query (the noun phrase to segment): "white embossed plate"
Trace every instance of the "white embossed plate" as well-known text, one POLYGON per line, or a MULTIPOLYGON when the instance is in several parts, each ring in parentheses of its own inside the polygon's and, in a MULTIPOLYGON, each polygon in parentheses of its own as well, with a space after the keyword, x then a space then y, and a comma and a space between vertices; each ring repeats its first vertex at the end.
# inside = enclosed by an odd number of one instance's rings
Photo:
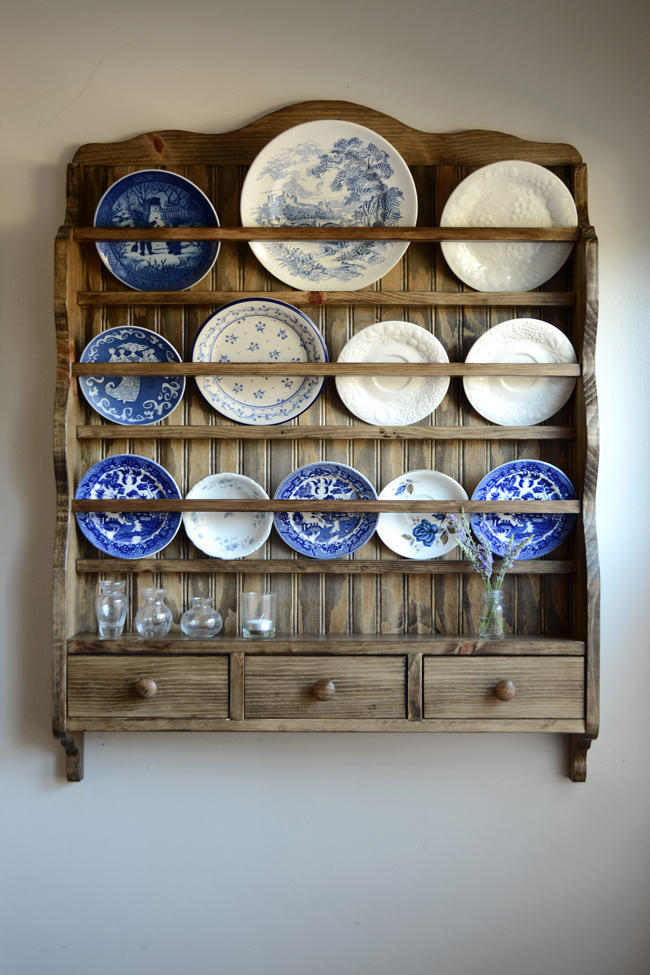
MULTIPOLYGON (((350 411, 365 422, 375 425, 406 425, 419 421, 433 412, 443 399, 448 389, 450 380, 448 376, 416 377, 396 374, 392 376, 336 376, 336 387, 343 402, 350 411)), ((409 322, 391 321, 368 326, 351 338, 338 357, 338 362, 376 362, 402 364, 406 363, 449 362, 448 356, 438 339, 430 332, 422 327, 409 322)))
MULTIPOLYGON (((571 396, 576 380, 562 377, 467 376, 463 379, 465 392, 474 409, 491 422, 503 425, 529 425, 539 423, 556 413, 571 396)), ((500 362, 519 363, 576 363, 576 355, 570 340, 555 326, 537 319, 521 318, 503 322, 493 327, 476 341, 467 355, 466 362, 496 363, 500 362)))
MULTIPOLYGON (((531 162, 511 160, 489 164, 476 171, 461 182, 451 194, 443 210, 440 223, 442 227, 576 227, 578 222, 576 206, 569 190, 560 179, 544 167, 531 162)), ((443 241, 440 247, 451 269, 463 282, 480 291, 528 291, 544 283, 560 269, 570 255, 573 245, 569 242, 515 242, 505 241, 443 241)))
MULTIPOLYGON (((336 120, 317 120, 296 126, 277 136, 256 157, 244 181, 241 198, 242 226, 376 227, 381 226, 414 226, 417 219, 417 194, 410 170, 395 148, 376 133, 356 123, 336 120)), ((281 281, 300 290, 355 290, 373 283, 389 271, 403 257, 409 242, 253 242, 249 244, 261 264, 281 281)))
MULTIPOLYGON (((431 514, 381 512, 377 526, 377 533, 385 544, 397 554, 408 558, 420 560, 436 558, 452 550, 457 544, 455 537, 448 532, 448 516, 440 513, 435 513, 433 504, 431 514)), ((411 501, 430 500, 467 500, 468 495, 460 484, 449 476, 433 470, 416 470, 399 476, 389 483, 379 494, 379 500, 391 500, 402 499, 411 501)))
MULTIPOLYGON (((269 536, 273 522, 272 512, 247 511, 222 512, 183 512, 183 521, 186 533, 195 546, 209 556, 224 559, 241 558, 259 549, 269 536)), ((243 475, 227 472, 223 472, 205 477, 194 485, 187 494, 187 499, 202 500, 230 499, 251 501, 268 499, 268 495, 258 483, 243 475)))

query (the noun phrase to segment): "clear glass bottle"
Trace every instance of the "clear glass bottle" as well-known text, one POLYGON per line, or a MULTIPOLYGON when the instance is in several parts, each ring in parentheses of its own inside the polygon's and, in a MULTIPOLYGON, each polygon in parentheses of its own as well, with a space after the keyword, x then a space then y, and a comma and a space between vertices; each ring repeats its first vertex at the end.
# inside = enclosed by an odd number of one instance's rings
POLYGON ((479 618, 479 638, 487 640, 505 638, 505 628, 503 602, 501 590, 483 590, 479 618))
POLYGON ((128 600, 125 592, 126 582, 103 580, 99 582, 99 592, 95 601, 95 607, 99 634, 102 639, 116 638, 122 635, 128 606, 128 600))
POLYGON ((146 601, 138 611, 135 620, 137 631, 141 636, 154 638, 166 635, 170 630, 173 618, 171 611, 164 601, 167 591, 166 589, 141 589, 141 594, 146 601))
POLYGON ((212 597, 192 597, 190 600, 191 606, 182 616, 180 620, 181 629, 186 636, 197 638, 210 638, 218 634, 222 627, 222 618, 220 614, 214 607, 212 597))

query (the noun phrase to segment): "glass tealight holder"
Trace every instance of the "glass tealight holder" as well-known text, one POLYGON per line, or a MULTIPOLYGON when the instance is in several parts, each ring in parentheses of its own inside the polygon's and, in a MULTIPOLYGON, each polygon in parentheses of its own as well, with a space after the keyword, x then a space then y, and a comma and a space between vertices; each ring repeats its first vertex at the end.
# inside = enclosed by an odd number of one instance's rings
POLYGON ((247 639, 270 639, 276 634, 277 592, 244 592, 241 596, 241 632, 243 637, 247 639))
POLYGON ((137 612, 135 622, 138 633, 142 636, 152 638, 162 637, 169 632, 173 619, 172 612, 164 601, 167 591, 166 589, 147 588, 140 590, 145 602, 137 612))
POLYGON ((182 631, 186 636, 196 638, 210 638, 216 636, 222 628, 222 616, 214 607, 212 597, 194 597, 190 599, 191 607, 181 616, 180 623, 182 631))
POLYGON ((125 592, 126 582, 103 580, 99 584, 99 593, 96 598, 95 605, 99 635, 103 640, 122 636, 128 605, 128 600, 125 592))

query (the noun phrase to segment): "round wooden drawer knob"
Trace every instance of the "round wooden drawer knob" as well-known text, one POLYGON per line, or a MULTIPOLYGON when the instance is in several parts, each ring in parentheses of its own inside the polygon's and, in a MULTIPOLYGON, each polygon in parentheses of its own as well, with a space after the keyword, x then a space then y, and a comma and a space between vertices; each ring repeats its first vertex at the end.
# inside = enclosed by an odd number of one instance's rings
POLYGON ((143 699, 146 700, 153 698, 157 692, 157 686, 154 680, 146 678, 142 678, 137 681, 135 685, 135 691, 138 696, 143 699))
POLYGON ((324 702, 332 700, 335 695, 335 685, 331 680, 321 679, 316 682, 313 687, 313 693, 317 700, 324 702))
POLYGON ((497 697, 502 701, 506 702, 512 700, 515 696, 516 691, 514 682, 510 680, 502 680, 496 685, 495 692, 497 697))

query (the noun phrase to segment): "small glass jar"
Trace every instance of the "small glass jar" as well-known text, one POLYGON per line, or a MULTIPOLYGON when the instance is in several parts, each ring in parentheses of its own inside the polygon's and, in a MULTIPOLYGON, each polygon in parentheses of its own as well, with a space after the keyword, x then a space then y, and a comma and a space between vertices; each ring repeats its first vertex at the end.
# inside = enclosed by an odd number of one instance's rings
POLYGON ((211 638, 218 634, 222 627, 222 618, 219 612, 213 607, 213 597, 194 597, 190 598, 191 607, 181 616, 180 623, 181 629, 186 636, 196 638, 211 638))
POLYGON ((498 590, 483 590, 479 616, 479 624, 478 633, 480 638, 485 640, 496 639, 503 639, 505 635, 505 628, 502 592, 498 590))
POLYGON ((140 590, 145 602, 137 612, 135 620, 137 631, 141 636, 153 638, 164 636, 170 631, 173 618, 171 611, 164 601, 167 591, 166 589, 149 588, 140 590))
POLYGON ((126 582, 103 580, 99 583, 99 592, 95 601, 95 606, 99 635, 103 640, 122 636, 128 605, 128 600, 125 592, 126 582))

